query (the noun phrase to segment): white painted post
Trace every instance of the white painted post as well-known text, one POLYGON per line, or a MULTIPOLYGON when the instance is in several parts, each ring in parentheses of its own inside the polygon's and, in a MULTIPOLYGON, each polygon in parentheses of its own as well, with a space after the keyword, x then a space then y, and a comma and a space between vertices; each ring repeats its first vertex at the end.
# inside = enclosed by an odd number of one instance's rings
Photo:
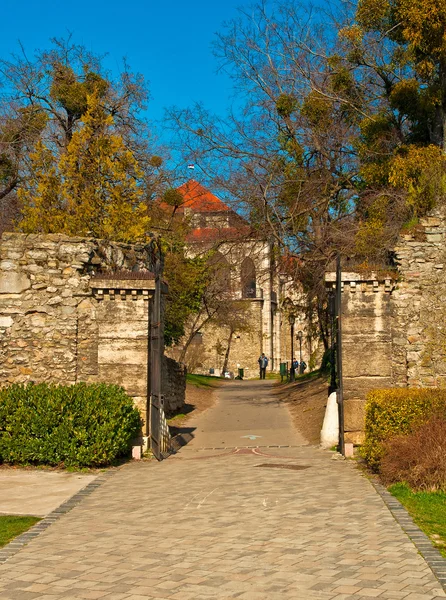
POLYGON ((321 434, 321 447, 325 449, 330 448, 338 444, 339 440, 339 420, 337 400, 337 396, 336 392, 332 392, 328 397, 324 419, 321 434))

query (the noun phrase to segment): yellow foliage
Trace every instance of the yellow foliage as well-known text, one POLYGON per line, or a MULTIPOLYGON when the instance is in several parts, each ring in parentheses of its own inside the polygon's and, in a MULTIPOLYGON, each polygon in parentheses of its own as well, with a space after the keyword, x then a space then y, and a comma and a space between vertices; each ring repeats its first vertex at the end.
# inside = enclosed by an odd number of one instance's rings
POLYGON ((298 105, 297 100, 292 96, 288 94, 281 94, 277 100, 276 104, 276 108, 279 115, 283 117, 288 117, 297 109, 298 105))
POLYGON ((370 219, 362 222, 357 233, 355 240, 355 250, 359 255, 369 254, 371 250, 376 247, 381 247, 381 241, 384 235, 384 223, 377 219, 370 219))
POLYGON ((436 59, 444 58, 446 53, 446 0, 400 0, 395 3, 396 18, 402 22, 402 29, 404 38, 414 50, 423 54, 430 54, 436 59))
POLYGON ((351 25, 353 26, 343 28, 339 30, 338 35, 341 40, 345 40, 351 44, 360 44, 363 39, 363 31, 361 27, 357 25, 351 25))
POLYGON ((385 234, 385 228, 389 207, 389 201, 388 197, 384 195, 379 195, 374 201, 367 211, 367 218, 361 222, 355 239, 355 247, 357 254, 364 255, 370 254, 372 248, 382 247, 385 234))
POLYGON ((70 235, 84 235, 120 241, 135 241, 144 237, 149 224, 146 207, 142 202, 143 192, 139 184, 142 174, 132 153, 125 145, 121 136, 113 133, 113 118, 106 114, 100 104, 98 94, 88 96, 88 109, 81 121, 82 127, 74 133, 65 153, 56 165, 51 152, 40 141, 32 158, 34 177, 28 189, 22 188, 18 192, 23 205, 23 218, 19 225, 21 230, 27 232, 61 232, 70 235))
POLYGON ((433 61, 444 59, 446 55, 446 0, 359 0, 356 16, 359 24, 367 31, 375 30, 384 33, 391 30, 391 36, 396 36, 405 41, 420 63, 420 70, 426 75, 432 74, 434 65, 433 61))
POLYGON ((374 29, 381 30, 383 25, 389 16, 390 11, 389 0, 359 0, 358 4, 357 15, 358 23, 365 29, 370 31, 374 29))
POLYGON ((52 100, 63 106, 67 113, 78 118, 83 115, 88 108, 88 96, 95 93, 102 97, 106 92, 109 86, 108 82, 99 75, 90 71, 86 72, 83 81, 79 80, 72 68, 62 63, 56 63, 53 68, 53 77, 50 92, 50 96, 52 100))
POLYGON ((52 233, 63 229, 65 217, 60 194, 60 180, 52 152, 45 147, 39 139, 36 145, 35 149, 30 155, 36 184, 31 202, 28 190, 20 187, 17 192, 19 200, 23 206, 21 225, 25 224, 21 231, 30 232, 52 233))
POLYGON ((404 112, 408 104, 412 104, 418 102, 419 87, 419 82, 415 79, 411 79, 403 80, 399 82, 394 86, 390 95, 390 102, 392 107, 403 111, 404 112))
POLYGON ((375 187, 379 187, 387 185, 388 183, 389 168, 388 161, 383 161, 381 162, 371 162, 362 164, 360 171, 361 178, 365 181, 368 186, 375 187))
POLYGON ((414 209, 415 214, 422 214, 434 205, 439 194, 444 190, 446 182, 445 177, 446 158, 439 147, 432 145, 421 147, 410 145, 393 158, 390 164, 389 182, 393 187, 406 190, 408 194, 408 202, 414 209))
POLYGON ((365 442, 361 450, 362 454, 372 468, 378 470, 383 453, 383 443, 395 435, 408 434, 416 426, 425 422, 434 414, 439 412, 446 413, 446 391, 438 388, 430 389, 405 388, 403 389, 382 389, 370 391, 366 398, 365 442))
POLYGON ((311 124, 315 127, 322 128, 329 122, 332 112, 332 105, 330 101, 316 91, 311 91, 304 100, 301 111, 301 114, 308 119, 311 124))

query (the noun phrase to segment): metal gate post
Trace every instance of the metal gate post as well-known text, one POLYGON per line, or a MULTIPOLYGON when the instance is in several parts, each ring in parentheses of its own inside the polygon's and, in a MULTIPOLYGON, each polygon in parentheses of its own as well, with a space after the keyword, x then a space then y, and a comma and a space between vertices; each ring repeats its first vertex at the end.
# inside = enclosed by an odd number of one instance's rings
POLYGON ((344 426, 344 409, 343 386, 342 363, 342 282, 341 259, 339 253, 337 257, 336 274, 336 354, 338 387, 337 392, 337 396, 339 419, 339 451, 343 456, 345 453, 344 426))
POLYGON ((162 460, 161 451, 161 429, 160 425, 161 419, 162 400, 161 379, 161 318, 161 278, 160 274, 161 266, 159 257, 156 257, 154 266, 155 278, 155 290, 152 305, 152 310, 150 328, 150 434, 150 445, 153 453, 158 460, 162 460))
POLYGON ((151 305, 149 346, 150 358, 149 366, 150 372, 148 379, 150 383, 150 414, 149 418, 150 426, 150 447, 157 460, 161 460, 169 454, 171 449, 169 428, 164 413, 164 397, 162 393, 162 363, 164 347, 164 337, 161 304, 161 296, 163 265, 163 260, 161 249, 158 244, 153 254, 153 269, 155 276, 155 291, 151 305))

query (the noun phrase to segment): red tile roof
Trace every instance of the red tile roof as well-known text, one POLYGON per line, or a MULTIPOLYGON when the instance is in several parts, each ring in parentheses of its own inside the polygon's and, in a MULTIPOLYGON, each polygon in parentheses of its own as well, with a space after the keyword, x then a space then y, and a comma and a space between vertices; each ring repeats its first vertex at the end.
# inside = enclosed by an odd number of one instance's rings
MULTIPOLYGON (((239 215, 232 209, 206 188, 195 180, 190 180, 176 189, 184 197, 184 202, 175 210, 177 217, 184 216, 185 210, 189 209, 193 214, 208 213, 215 214, 222 213, 228 216, 228 219, 221 219, 227 221, 228 227, 219 226, 197 227, 188 232, 185 240, 190 243, 198 243, 207 244, 215 242, 234 241, 242 241, 256 237, 245 219, 239 215)), ((162 210, 173 211, 172 207, 160 200, 159 205, 162 210)))
POLYGON ((194 213, 209 212, 231 212, 230 206, 228 206, 206 188, 196 181, 195 180, 191 180, 176 189, 180 192, 184 199, 184 203, 178 208, 178 212, 184 212, 185 207, 191 209, 194 213))

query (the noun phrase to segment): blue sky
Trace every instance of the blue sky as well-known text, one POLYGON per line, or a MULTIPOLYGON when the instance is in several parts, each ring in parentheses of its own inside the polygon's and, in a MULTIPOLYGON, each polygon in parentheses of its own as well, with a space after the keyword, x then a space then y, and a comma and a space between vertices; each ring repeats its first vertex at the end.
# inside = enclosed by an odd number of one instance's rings
POLYGON ((143 73, 149 82, 152 99, 149 105, 148 118, 160 121, 165 107, 173 105, 184 107, 201 100, 212 112, 222 113, 229 102, 230 83, 225 76, 216 74, 217 63, 210 48, 215 32, 221 29, 222 22, 236 16, 236 8, 244 3, 239 0, 192 0, 188 2, 177 0, 126 0, 78 0, 74 3, 63 0, 1 0, 0 45, 0 55, 4 58, 19 49, 19 39, 30 55, 37 48, 48 48, 50 37, 65 37, 68 32, 73 32, 73 41, 83 44, 95 53, 109 53, 105 65, 112 71, 119 72, 122 56, 126 57, 133 70, 143 73))

